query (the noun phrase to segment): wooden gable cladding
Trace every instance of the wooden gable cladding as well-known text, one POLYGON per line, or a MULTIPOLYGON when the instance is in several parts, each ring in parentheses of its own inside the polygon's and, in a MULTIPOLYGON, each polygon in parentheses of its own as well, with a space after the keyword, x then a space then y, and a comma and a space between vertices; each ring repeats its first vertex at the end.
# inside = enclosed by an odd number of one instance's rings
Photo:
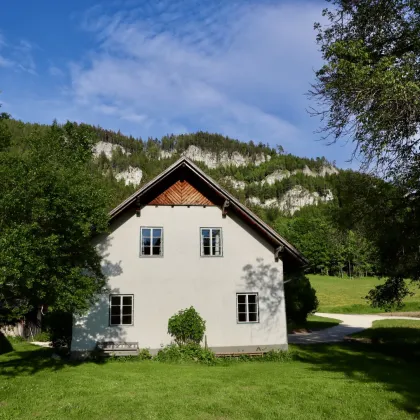
POLYGON ((148 203, 151 205, 185 205, 210 206, 215 204, 207 198, 186 180, 179 180, 174 184, 172 185, 158 196, 148 203))

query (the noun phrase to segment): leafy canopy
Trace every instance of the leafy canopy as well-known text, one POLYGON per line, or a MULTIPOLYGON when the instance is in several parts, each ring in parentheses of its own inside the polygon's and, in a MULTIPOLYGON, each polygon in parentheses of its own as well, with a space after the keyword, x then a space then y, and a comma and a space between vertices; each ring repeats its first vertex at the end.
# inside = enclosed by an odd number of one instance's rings
POLYGON ((404 278, 420 279, 419 249, 420 243, 420 138, 419 134, 420 114, 420 2, 411 0, 330 0, 334 8, 323 10, 329 22, 324 25, 316 24, 317 38, 325 63, 316 73, 316 80, 309 95, 318 103, 312 114, 320 116, 323 121, 322 132, 333 142, 342 139, 351 139, 355 144, 354 154, 360 153, 366 165, 375 165, 377 171, 389 179, 401 192, 399 202, 391 202, 383 209, 376 204, 375 208, 387 223, 380 226, 371 217, 367 218, 377 230, 370 230, 378 242, 382 270, 389 278, 386 284, 373 290, 370 295, 374 305, 386 306, 390 304, 400 304, 408 292, 404 278))
MULTIPOLYGON (((107 196, 100 181, 100 175, 91 166, 92 132, 86 127, 68 123, 62 127, 55 124, 45 130, 34 129, 25 137, 16 142, 1 142, 5 146, 0 153, 0 322, 17 318, 40 305, 52 306, 57 310, 80 313, 88 308, 95 296, 105 285, 105 280, 100 268, 101 259, 92 243, 92 233, 104 231, 107 227, 107 196)), ((8 130, 3 119, 0 123, 0 138, 8 130)))

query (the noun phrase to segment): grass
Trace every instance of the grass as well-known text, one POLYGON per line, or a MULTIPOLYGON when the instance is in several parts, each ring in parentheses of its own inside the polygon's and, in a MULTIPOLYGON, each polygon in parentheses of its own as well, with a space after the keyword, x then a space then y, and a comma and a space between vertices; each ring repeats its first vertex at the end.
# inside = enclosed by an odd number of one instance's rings
MULTIPOLYGON (((381 284, 381 280, 373 277, 359 278, 344 278, 315 275, 308 275, 312 285, 315 289, 320 303, 318 310, 319 312, 334 313, 349 313, 368 314, 385 312, 383 310, 371 307, 365 297, 371 289, 377 285, 381 284)), ((407 298, 404 307, 397 310, 401 312, 420 312, 420 289, 414 285, 411 290, 416 294, 407 298)))
POLYGON ((84 420, 109 419, 295 419, 299 420, 340 419, 352 420, 361 419, 401 420, 418 418, 420 414, 420 390, 418 383, 420 368, 419 357, 409 357, 405 350, 396 353, 378 352, 374 346, 362 343, 350 343, 338 345, 318 345, 294 347, 289 362, 233 362, 211 367, 197 364, 166 364, 153 361, 110 361, 101 364, 58 361, 50 358, 50 349, 39 349, 27 343, 14 343, 14 350, 0 356, 0 419, 84 420))
POLYGON ((314 315, 309 315, 305 324, 292 324, 288 325, 288 331, 289 333, 294 330, 298 330, 305 329, 311 331, 317 331, 333 327, 340 324, 343 321, 334 318, 322 317, 314 315))
POLYGON ((373 322, 372 328, 363 331, 352 335, 353 338, 363 339, 369 342, 384 344, 419 346, 420 347, 420 320, 405 320, 389 319, 387 320, 381 320, 373 322))

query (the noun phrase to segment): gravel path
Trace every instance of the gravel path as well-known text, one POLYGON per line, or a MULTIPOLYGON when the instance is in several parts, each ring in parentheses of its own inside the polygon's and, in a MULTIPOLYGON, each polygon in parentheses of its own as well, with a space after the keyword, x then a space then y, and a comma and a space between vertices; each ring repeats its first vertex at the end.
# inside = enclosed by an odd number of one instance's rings
POLYGON ((388 319, 403 319, 414 320, 419 318, 400 316, 367 315, 333 314, 329 313, 316 313, 315 315, 323 317, 334 318, 343 321, 340 325, 311 333, 288 334, 288 340, 290 344, 303 344, 326 343, 343 341, 346 336, 352 334, 362 331, 372 326, 373 321, 388 319))

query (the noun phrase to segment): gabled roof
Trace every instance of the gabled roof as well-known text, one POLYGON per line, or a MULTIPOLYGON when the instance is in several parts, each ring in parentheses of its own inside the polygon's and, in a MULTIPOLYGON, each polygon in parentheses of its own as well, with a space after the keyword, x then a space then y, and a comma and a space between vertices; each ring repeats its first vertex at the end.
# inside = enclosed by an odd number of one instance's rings
POLYGON ((283 247, 287 254, 302 265, 306 265, 308 262, 302 254, 267 224, 245 206, 237 199, 224 189, 190 160, 186 157, 182 157, 152 180, 146 184, 116 207, 110 211, 109 215, 111 221, 124 211, 134 204, 140 199, 146 195, 162 182, 170 180, 172 175, 181 168, 189 171, 203 182, 221 199, 229 201, 229 212, 233 210, 242 219, 272 243, 274 248, 283 247))

